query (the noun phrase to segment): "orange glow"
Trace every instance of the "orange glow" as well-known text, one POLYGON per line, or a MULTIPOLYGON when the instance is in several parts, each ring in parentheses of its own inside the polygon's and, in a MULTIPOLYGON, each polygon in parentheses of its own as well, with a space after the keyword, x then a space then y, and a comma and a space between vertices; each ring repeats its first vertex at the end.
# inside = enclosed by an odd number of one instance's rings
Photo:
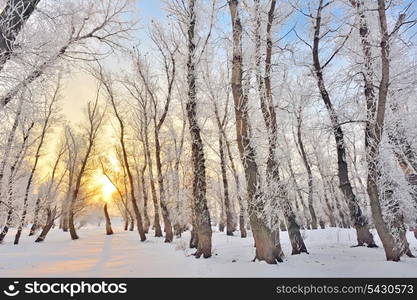
POLYGON ((111 182, 105 175, 99 174, 101 175, 98 175, 97 181, 101 187, 101 191, 103 196, 103 200, 106 202, 110 202, 112 197, 113 193, 116 192, 116 188, 111 182))

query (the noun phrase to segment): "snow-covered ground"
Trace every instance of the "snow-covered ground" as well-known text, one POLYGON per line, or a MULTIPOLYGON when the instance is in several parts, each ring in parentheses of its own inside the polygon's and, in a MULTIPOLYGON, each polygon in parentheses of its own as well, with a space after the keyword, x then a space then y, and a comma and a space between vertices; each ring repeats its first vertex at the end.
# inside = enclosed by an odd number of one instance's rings
MULTIPOLYGON (((277 265, 269 265, 263 262, 251 262, 254 256, 253 241, 251 237, 243 239, 238 236, 228 237, 225 233, 213 232, 213 257, 208 259, 196 259, 191 255, 194 250, 186 248, 189 237, 188 233, 171 244, 164 243, 162 238, 156 238, 150 233, 146 242, 140 242, 138 232, 124 232, 120 226, 115 226, 115 235, 105 236, 103 227, 90 226, 79 230, 80 240, 71 241, 69 235, 54 228, 43 243, 33 243, 34 239, 25 232, 20 245, 15 246, 12 242, 14 232, 10 232, 4 243, 0 245, 0 277, 417 277, 417 259, 404 257, 401 262, 386 262, 383 249, 355 248, 350 248, 355 242, 355 230, 333 229, 302 231, 310 254, 291 256, 287 232, 282 232, 281 237, 284 250, 287 255, 285 262, 277 265)), ((409 231, 409 239, 413 251, 417 254, 417 241, 409 231)))

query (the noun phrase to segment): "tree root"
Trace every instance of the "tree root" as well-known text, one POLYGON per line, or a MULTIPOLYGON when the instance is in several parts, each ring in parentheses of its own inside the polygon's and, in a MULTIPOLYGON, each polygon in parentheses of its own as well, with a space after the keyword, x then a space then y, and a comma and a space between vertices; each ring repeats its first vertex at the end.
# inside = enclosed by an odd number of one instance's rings
POLYGON ((365 243, 360 243, 362 244, 359 244, 351 246, 351 248, 361 247, 365 247, 366 246, 368 248, 379 248, 377 247, 379 246, 374 243, 366 245, 365 243))
POLYGON ((409 257, 411 258, 415 258, 415 257, 412 253, 410 249, 408 247, 408 249, 405 254, 409 257))
POLYGON ((203 258, 210 258, 211 256, 211 254, 204 254, 202 250, 198 250, 193 254, 191 254, 197 258, 197 259, 200 258, 203 254, 203 258))

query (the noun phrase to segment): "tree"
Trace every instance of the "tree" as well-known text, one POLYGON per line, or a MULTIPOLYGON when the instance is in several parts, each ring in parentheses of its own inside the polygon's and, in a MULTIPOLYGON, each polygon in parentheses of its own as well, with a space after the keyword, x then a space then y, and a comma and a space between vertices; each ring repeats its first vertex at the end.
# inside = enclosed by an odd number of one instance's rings
POLYGON ((357 233, 358 246, 366 245, 369 247, 376 247, 373 237, 369 229, 369 224, 360 207, 356 196, 353 191, 349 176, 349 171, 347 163, 346 144, 343 129, 336 111, 332 102, 324 80, 324 69, 334 58, 343 46, 349 35, 345 36, 342 42, 324 63, 320 59, 320 42, 323 37, 322 28, 322 11, 332 3, 320 0, 314 15, 310 15, 314 22, 314 30, 313 45, 309 46, 312 52, 313 66, 318 89, 329 115, 330 120, 337 150, 338 173, 339 181, 339 186, 345 198, 347 199, 352 221, 357 233))
POLYGON ((108 205, 107 201, 104 205, 103 209, 104 211, 106 226, 106 234, 108 235, 112 235, 113 233, 112 227, 111 226, 111 222, 108 211, 108 205))
POLYGON ((26 22, 29 18, 34 12, 40 0, 8 0, 3 10, 0 15, 0 22, 2 30, 0 36, 0 71, 2 70, 5 64, 13 53, 15 48, 16 40, 20 32, 23 28, 26 22))
POLYGON ((1 200, 1 204, 5 205, 7 208, 7 213, 6 222, 0 234, 0 242, 2 242, 7 234, 12 224, 14 214, 18 215, 17 214, 14 207, 15 198, 14 193, 14 185, 16 181, 19 170, 25 157, 29 142, 30 134, 34 126, 34 122, 30 122, 27 128, 23 130, 22 142, 21 143, 18 151, 16 152, 15 157, 10 167, 10 171, 8 181, 8 198, 7 203, 1 200))
MULTIPOLYGON (((163 103, 160 98, 153 88, 154 85, 150 82, 150 74, 146 74, 142 69, 140 64, 138 64, 138 72, 141 80, 144 85, 152 103, 153 112, 152 116, 154 132, 155 158, 159 191, 159 198, 164 224, 165 238, 165 242, 172 242, 173 238, 173 232, 165 197, 165 192, 164 179, 162 170, 161 149, 160 135, 162 127, 165 121, 169 108, 171 102, 176 72, 176 66, 175 55, 178 49, 178 47, 172 37, 169 37, 163 30, 160 25, 154 25, 151 35, 151 39, 157 48, 161 58, 164 72, 164 76, 166 80, 166 95, 163 103), (162 113, 158 117, 158 109, 161 102, 163 106, 162 113)), ((156 229, 159 225, 158 214, 156 211, 155 216, 156 229)), ((150 164, 149 172, 151 173, 151 166, 150 164)), ((155 84, 160 85, 158 80, 155 84)), ((159 233, 155 232, 158 237, 159 233)), ((149 157, 150 161, 151 164, 151 157, 149 157)))
POLYGON ((197 80, 196 65, 197 61, 195 40, 196 12, 195 10, 196 0, 189 0, 186 12, 188 20, 187 35, 187 44, 188 48, 187 55, 187 73, 188 95, 186 109, 192 146, 192 158, 194 175, 193 190, 193 209, 195 217, 196 232, 198 236, 197 252, 193 255, 198 259, 202 254, 205 259, 211 256, 211 240, 212 232, 211 227, 210 214, 207 206, 206 191, 206 171, 203 144, 201 136, 201 131, 198 123, 197 112, 197 95, 196 78, 197 80))
POLYGON ((79 164, 79 169, 75 176, 75 181, 68 207, 68 222, 70 234, 71 238, 74 240, 79 238, 76 232, 74 221, 76 205, 80 191, 81 185, 84 178, 86 174, 87 166, 91 158, 99 133, 103 121, 104 115, 104 111, 101 110, 99 106, 99 86, 94 101, 89 101, 87 105, 87 114, 88 124, 85 129, 85 137, 86 148, 84 153, 79 164))
MULTIPOLYGON (((224 206, 226 214, 226 234, 232 236, 235 230, 234 221, 235 216, 233 209, 233 205, 229 190, 229 183, 227 175, 227 159, 225 151, 230 151, 229 141, 227 140, 226 131, 227 131, 230 101, 230 87, 227 83, 227 79, 229 71, 225 72, 219 72, 219 78, 214 79, 210 71, 216 63, 216 61, 209 65, 207 60, 206 70, 203 74, 204 82, 210 99, 213 105, 214 115, 218 133, 218 141, 219 147, 218 154, 220 158, 220 165, 223 188, 223 196, 224 202, 221 211, 221 223, 218 225, 223 225, 223 219, 224 211, 223 206, 224 206), (220 116, 219 105, 220 101, 223 101, 224 97, 226 100, 220 116)), ((231 158, 232 171, 235 168, 233 158, 231 158)), ((244 222, 241 227, 243 230, 243 235, 246 235, 244 226, 244 222)), ((237 191, 238 198, 240 198, 239 191, 237 191)), ((237 179, 237 187, 238 185, 238 177, 237 179)), ((223 231, 221 227, 219 230, 223 231)))
MULTIPOLYGON (((393 190, 393 183, 383 174, 380 153, 385 122, 385 114, 388 97, 390 81, 390 37, 392 33, 388 32, 387 18, 386 14, 387 6, 384 0, 379 0, 377 9, 380 31, 380 56, 381 76, 378 88, 378 93, 376 97, 374 89, 371 50, 367 21, 364 12, 363 2, 351 2, 356 5, 360 13, 360 32, 362 49, 365 61, 364 83, 367 112, 367 122, 365 130, 365 142, 367 154, 368 169, 367 184, 367 190, 370 200, 372 214, 377 231, 384 247, 387 260, 398 261, 403 254, 412 255, 405 236, 406 229, 403 223, 403 216, 399 207, 398 201, 395 197, 393 190), (388 216, 384 218, 384 202, 388 207, 388 216)), ((405 16, 401 13, 394 29, 393 33, 400 28, 405 16)))
MULTIPOLYGON (((256 17, 255 40, 255 58, 256 60, 258 89, 262 114, 267 129, 268 147, 267 168, 266 173, 268 194, 275 199, 272 202, 272 207, 281 207, 288 224, 288 231, 293 249, 292 254, 298 254, 302 252, 308 253, 299 229, 300 229, 291 205, 289 202, 287 192, 281 180, 279 172, 279 163, 277 160, 278 141, 277 118, 273 100, 271 80, 272 48, 273 48, 272 35, 272 31, 275 15, 276 0, 272 0, 268 14, 266 33, 266 39, 265 70, 262 75, 260 68, 261 66, 261 55, 260 51, 261 45, 261 39, 260 28, 261 22, 259 8, 259 1, 255 2, 256 17)), ((275 213, 271 212, 274 214, 272 223, 278 223, 275 213)))
POLYGON ((311 225, 312 229, 317 229, 317 219, 313 204, 313 176, 306 152, 302 138, 302 107, 300 106, 296 117, 297 119, 297 142, 305 168, 307 172, 308 182, 308 208, 310 213, 311 219, 311 225))
POLYGON ((251 139, 249 129, 249 118, 247 108, 248 102, 247 95, 244 94, 242 83, 242 47, 241 43, 242 33, 242 26, 239 15, 238 8, 239 0, 230 0, 229 5, 233 29, 233 60, 231 84, 235 107, 236 131, 238 146, 241 160, 244 168, 249 201, 248 205, 250 222, 255 241, 256 249, 256 254, 255 259, 264 260, 268 263, 274 264, 278 261, 282 261, 283 254, 281 248, 277 234, 274 238, 270 229, 263 218, 257 215, 263 212, 264 208, 264 204, 262 201, 262 193, 260 189, 260 182, 258 167, 255 157, 255 150, 251 144, 251 139))
MULTIPOLYGON (((44 203, 40 206, 39 210, 43 209, 46 213, 46 220, 38 237, 34 242, 43 242, 52 227, 53 227, 55 220, 59 218, 59 213, 58 207, 60 203, 59 200, 60 189, 65 176, 66 176, 67 170, 63 170, 61 175, 59 177, 59 166, 63 158, 67 151, 67 147, 65 139, 60 143, 57 149, 56 158, 53 165, 49 181, 46 184, 45 193, 42 198, 44 198, 44 203)), ((38 195, 38 199, 40 199, 42 195, 38 195)), ((38 215, 40 212, 38 210, 38 215)))
POLYGON ((127 149, 125 142, 125 123, 120 112, 116 103, 116 99, 112 85, 112 79, 109 79, 103 72, 102 68, 100 66, 96 76, 101 83, 104 87, 109 101, 113 109, 114 115, 116 118, 119 125, 119 139, 120 145, 122 149, 122 153, 124 166, 126 170, 127 175, 129 184, 130 195, 133 209, 135 214, 138 232, 140 236, 141 241, 146 241, 146 236, 143 227, 142 219, 137 202, 134 186, 134 181, 133 174, 130 163, 128 158, 128 154, 127 149))
POLYGON ((33 163, 32 168, 27 181, 23 203, 23 209, 21 217, 15 237, 14 244, 18 244, 24 224, 26 219, 28 206, 29 194, 38 164, 41 153, 42 148, 44 144, 49 127, 55 112, 55 107, 60 97, 60 85, 59 80, 49 101, 46 95, 46 100, 44 104, 44 113, 42 126, 41 131, 39 138, 39 142, 36 149, 34 156, 35 159, 33 163))
MULTIPOLYGON (((15 51, 14 43, 17 36, 40 0, 11 0, 3 12, 10 15, 5 21, 8 26, 16 25, 16 28, 8 27, 3 36, 14 52, 14 57, 7 52, 3 52, 1 47, 2 39, 0 39, 0 67, 0 72, 3 68, 6 61, 2 62, 5 58, 16 63, 23 69, 22 74, 18 74, 17 79, 7 83, 7 87, 0 97, 0 108, 4 108, 22 91, 42 77, 53 71, 59 64, 72 63, 79 61, 87 61, 101 58, 121 46, 120 40, 126 39, 134 28, 135 22, 128 22, 124 19, 130 11, 130 0, 115 1, 109 0, 102 1, 98 4, 91 0, 83 1, 73 6, 58 2, 44 8, 43 13, 37 15, 38 19, 33 21, 40 23, 45 21, 50 25, 45 32, 44 26, 26 26, 26 35, 38 37, 34 39, 25 38, 19 46, 22 51, 15 51), (97 41, 101 47, 101 52, 97 47, 97 41)), ((13 66, 12 71, 20 68, 13 66)))

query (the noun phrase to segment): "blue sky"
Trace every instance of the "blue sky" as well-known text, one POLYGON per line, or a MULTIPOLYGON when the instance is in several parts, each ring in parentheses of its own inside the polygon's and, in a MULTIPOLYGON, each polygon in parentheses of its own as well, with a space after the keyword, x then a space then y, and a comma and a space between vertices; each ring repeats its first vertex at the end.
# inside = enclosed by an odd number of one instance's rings
POLYGON ((162 8, 163 2, 159 0, 137 0, 137 8, 139 9, 140 19, 142 24, 146 24, 150 22, 152 19, 157 18, 163 18, 163 17, 165 13, 162 8))

